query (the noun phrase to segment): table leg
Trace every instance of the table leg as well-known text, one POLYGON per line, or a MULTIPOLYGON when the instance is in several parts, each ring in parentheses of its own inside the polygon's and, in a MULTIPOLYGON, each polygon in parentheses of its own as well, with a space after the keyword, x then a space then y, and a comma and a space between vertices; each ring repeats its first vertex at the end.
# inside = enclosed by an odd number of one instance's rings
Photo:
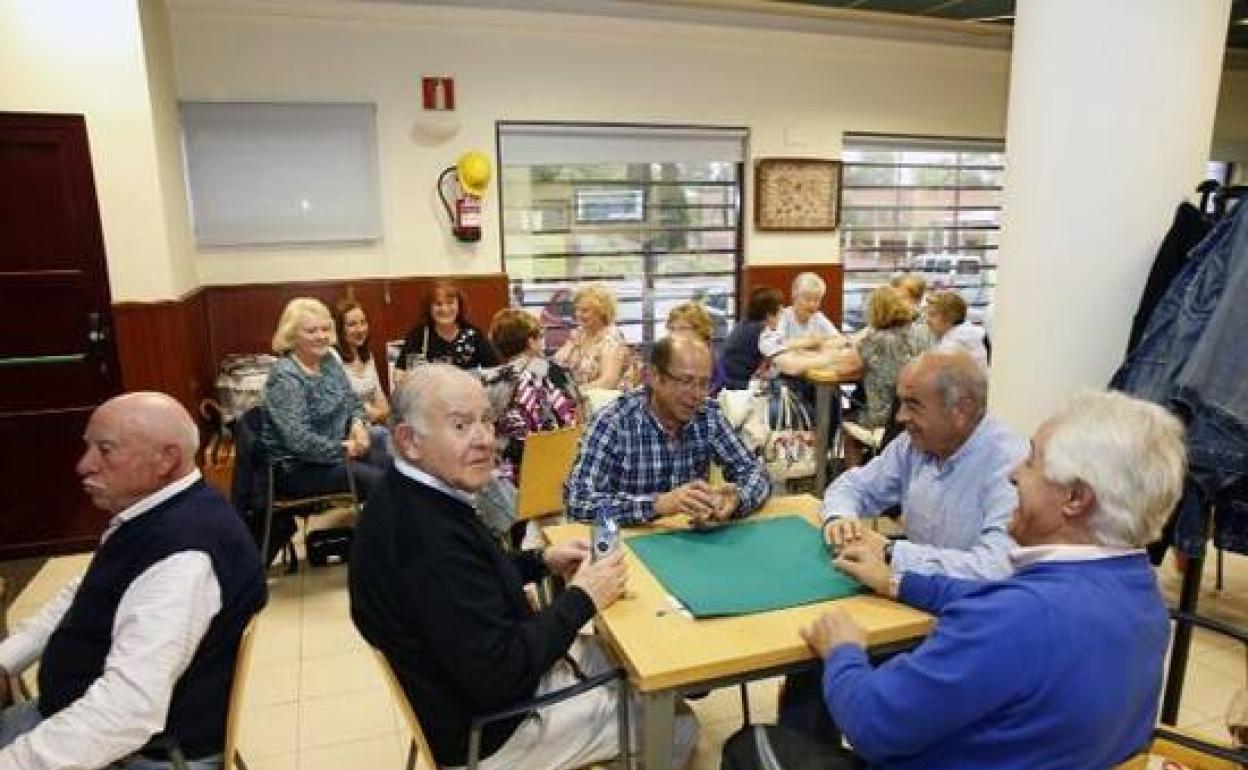
POLYGON ((641 765, 644 770, 670 770, 672 759, 674 739, 674 716, 676 697, 672 689, 648 693, 641 693, 640 744, 641 765))
POLYGON ((828 383, 818 382, 816 386, 816 436, 815 447, 816 457, 815 492, 816 496, 822 496, 827 486, 827 460, 831 429, 832 418, 833 394, 838 386, 834 383, 828 383))

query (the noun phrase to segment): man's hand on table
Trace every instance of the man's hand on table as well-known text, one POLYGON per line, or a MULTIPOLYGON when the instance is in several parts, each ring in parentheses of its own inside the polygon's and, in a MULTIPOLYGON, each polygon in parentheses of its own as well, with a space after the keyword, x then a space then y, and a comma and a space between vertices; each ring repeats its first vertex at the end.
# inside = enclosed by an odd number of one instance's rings
POLYGON ((716 504, 710 514, 704 515, 690 514, 690 525, 695 528, 713 524, 731 519, 739 504, 739 492, 735 484, 727 483, 711 488, 711 494, 716 504))
POLYGON ((576 539, 563 544, 549 547, 543 551, 543 559, 549 571, 553 574, 565 580, 571 579, 575 574, 580 566, 589 556, 589 545, 587 541, 582 539, 576 539))
POLYGON ((825 538, 833 547, 835 553, 839 555, 842 550, 852 545, 860 546, 869 550, 878 556, 880 561, 884 561, 884 547, 888 542, 888 538, 869 528, 860 519, 853 517, 842 517, 827 522, 824 527, 825 538))
POLYGON ((571 581, 570 586, 578 587, 588 595, 598 611, 604 610, 624 594, 627 581, 627 572, 622 546, 616 548, 606 556, 596 561, 583 560, 571 581))
POLYGON ((848 644, 865 647, 865 635, 861 628, 842 610, 831 610, 820 617, 812 624, 801 631, 802 637, 821 660, 826 659, 829 653, 838 647, 848 644))
POLYGON ((892 579, 892 570, 884 561, 881 555, 872 548, 857 544, 852 544, 838 550, 833 564, 839 570, 852 577, 878 594, 890 598, 895 598, 892 579))
POLYGON ((711 485, 704 480, 696 479, 657 496, 654 500, 654 511, 657 516, 667 516, 681 514, 686 514, 692 519, 707 519, 714 517, 722 504, 721 497, 711 485))

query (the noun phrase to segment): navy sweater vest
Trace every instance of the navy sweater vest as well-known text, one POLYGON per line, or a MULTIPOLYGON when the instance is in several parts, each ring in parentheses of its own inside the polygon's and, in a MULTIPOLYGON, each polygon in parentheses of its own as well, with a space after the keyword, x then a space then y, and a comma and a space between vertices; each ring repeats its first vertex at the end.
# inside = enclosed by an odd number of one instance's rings
POLYGON ((111 646, 114 617, 120 601, 130 584, 154 564, 180 551, 199 551, 209 555, 221 592, 222 608, 212 620, 189 665, 174 688, 164 733, 177 739, 188 758, 197 758, 221 752, 224 742, 226 711, 239 639, 248 621, 266 603, 267 591, 255 544, 234 510, 219 493, 201 480, 180 494, 117 528, 98 549, 64 618, 50 638, 40 661, 38 707, 45 719, 72 704, 101 676, 111 646))

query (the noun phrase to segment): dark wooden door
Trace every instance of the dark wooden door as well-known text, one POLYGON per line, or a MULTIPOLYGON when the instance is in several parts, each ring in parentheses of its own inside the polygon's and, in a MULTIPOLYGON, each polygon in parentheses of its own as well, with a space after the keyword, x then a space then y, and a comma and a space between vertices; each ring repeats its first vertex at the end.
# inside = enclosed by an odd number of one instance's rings
POLYGON ((92 409, 120 391, 120 375, 115 347, 104 249, 84 119, 80 116, 0 113, 0 305, 5 320, 0 325, 0 559, 68 552, 93 547, 108 517, 94 508, 81 489, 74 468, 82 449, 82 434, 92 409))

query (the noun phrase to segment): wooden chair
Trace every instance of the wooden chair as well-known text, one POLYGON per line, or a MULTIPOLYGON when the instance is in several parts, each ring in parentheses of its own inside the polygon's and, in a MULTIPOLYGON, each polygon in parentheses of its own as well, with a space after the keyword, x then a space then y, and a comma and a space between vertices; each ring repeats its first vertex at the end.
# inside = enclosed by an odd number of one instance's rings
MULTIPOLYGON (((614 669, 585 679, 571 686, 535 697, 516 705, 476 717, 471 722, 466 770, 476 770, 479 762, 480 739, 484 726, 493 722, 532 712, 577 696, 614 681, 626 682, 624 670, 614 669)), ((385 655, 380 650, 373 648, 374 655, 393 696, 399 704, 405 722, 412 736, 406 763, 406 770, 414 770, 417 756, 423 751, 429 766, 440 770, 416 715, 397 676, 385 655)), ((622 770, 629 768, 628 737, 630 732, 627 688, 621 688, 618 706, 620 745, 619 763, 622 770)))
POLYGON ((1148 770, 1150 755, 1163 757, 1192 770, 1238 770, 1243 767, 1244 753, 1224 744, 1214 742, 1171 728, 1162 727, 1157 730, 1149 750, 1136 755, 1116 766, 1111 770, 1148 770))
MULTIPOLYGON (((225 739, 222 755, 222 770, 249 770, 238 749, 238 736, 250 668, 251 656, 259 615, 255 615, 246 625, 240 639, 227 706, 225 739)), ((166 740, 171 764, 175 770, 187 770, 187 761, 179 746, 171 740, 166 740)))
POLYGON ((381 651, 373 648, 374 655, 393 697, 398 704, 405 723, 412 737, 406 762, 406 770, 414 770, 418 754, 423 753, 431 765, 437 767, 436 761, 416 715, 393 669, 381 651))
POLYGON ((563 486, 577 455, 578 447, 585 428, 581 425, 548 431, 530 433, 525 440, 524 457, 521 467, 517 486, 516 521, 525 521, 563 513, 563 486))

